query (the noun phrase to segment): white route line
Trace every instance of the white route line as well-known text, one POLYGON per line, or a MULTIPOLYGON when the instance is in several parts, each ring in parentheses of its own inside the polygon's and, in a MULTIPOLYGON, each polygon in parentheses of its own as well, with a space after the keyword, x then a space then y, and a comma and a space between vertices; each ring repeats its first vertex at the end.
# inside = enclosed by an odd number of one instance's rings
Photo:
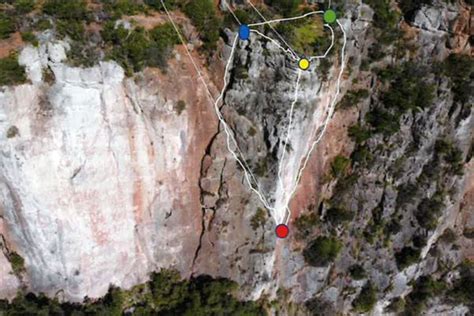
MULTIPOLYGON (((229 133, 229 127, 223 118, 217 105, 224 93, 227 83, 225 82, 221 93, 217 100, 215 100, 203 76, 193 58, 180 32, 170 14, 163 0, 160 0, 166 13, 187 53, 199 77, 206 88, 208 96, 214 105, 218 118, 223 125, 227 136, 227 145, 228 149, 242 168, 244 172, 246 180, 251 189, 258 195, 263 204, 269 211, 273 212, 274 208, 270 206, 265 197, 261 194, 258 182, 245 161, 242 162, 237 155, 230 147, 230 140, 232 140, 242 156, 243 155, 235 139, 231 133, 229 133), (250 180, 250 176, 257 186, 256 190, 250 180)), ((237 42, 238 38, 236 35, 229 60, 226 67, 226 71, 224 81, 228 71, 229 66, 231 63, 237 42)))
POLYGON ((208 95, 208 97, 213 101, 211 102, 215 102, 214 98, 209 88, 192 56, 186 44, 186 42, 182 36, 179 30, 171 16, 164 2, 164 0, 160 0, 163 7, 167 15, 181 42, 185 48, 187 54, 191 60, 192 63, 195 69, 198 74, 198 76, 206 88, 208 95))
POLYGON ((296 59, 289 49, 286 49, 281 46, 277 41, 269 37, 262 33, 257 30, 251 29, 250 31, 257 34, 262 37, 270 41, 274 44, 279 48, 289 55, 293 60, 297 61, 298 59, 297 57, 296 59))
POLYGON ((335 36, 333 28, 328 24, 324 24, 324 26, 328 27, 330 30, 332 35, 331 37, 332 39, 330 47, 327 50, 324 55, 318 56, 311 56, 309 57, 309 61, 314 61, 312 60, 317 59, 326 58, 329 53, 333 47, 334 45, 335 36))
POLYGON ((239 25, 243 25, 242 24, 231 8, 227 2, 227 0, 222 1, 224 2, 226 6, 229 10, 230 12, 238 23, 239 25))
POLYGON ((282 182, 281 174, 283 162, 285 158, 285 154, 289 139, 289 135, 292 127, 293 118, 292 120, 293 115, 294 107, 298 100, 299 85, 302 73, 301 69, 298 69, 298 73, 297 78, 294 94, 294 99, 291 105, 290 109, 289 118, 289 122, 286 134, 286 137, 284 141, 284 146, 280 158, 278 170, 278 179, 282 190, 284 190, 283 180, 282 182))
MULTIPOLYGON (((218 98, 214 99, 210 89, 186 45, 185 41, 173 20, 163 0, 160 0, 166 13, 186 51, 200 79, 206 88, 208 97, 213 103, 216 114, 226 133, 227 147, 229 151, 244 171, 246 181, 252 191, 256 193, 262 203, 269 211, 277 223, 283 222, 287 225, 291 217, 291 212, 289 208, 289 204, 296 191, 304 170, 315 147, 321 140, 333 115, 337 98, 340 93, 340 85, 345 65, 344 61, 345 57, 345 50, 347 39, 344 29, 338 19, 337 22, 343 34, 343 44, 341 56, 341 67, 337 82, 336 93, 330 104, 324 124, 321 133, 311 145, 304 158, 304 162, 299 169, 293 186, 289 194, 285 197, 284 204, 284 213, 280 221, 276 208, 270 206, 261 190, 258 182, 245 160, 240 160, 239 154, 243 159, 245 157, 239 147, 237 142, 221 113, 218 104, 222 100, 229 82, 228 79, 229 70, 232 63, 239 38, 236 36, 233 43, 231 52, 225 68, 224 79, 224 83, 220 94, 218 98), (239 153, 238 155, 231 147, 231 140, 239 153), (255 188, 252 181, 256 184, 255 188)), ((268 24, 290 49, 285 49, 276 41, 256 30, 250 30, 269 40, 275 44, 294 59, 298 57, 292 49, 271 26, 271 23, 300 19, 314 14, 323 13, 323 11, 314 11, 298 17, 268 21, 261 14, 249 0, 248 1, 251 5, 265 21, 264 23, 249 24, 249 26, 255 26, 268 24)), ((299 69, 295 89, 295 97, 290 110, 290 118, 283 150, 279 163, 278 174, 279 183, 283 188, 283 182, 281 178, 281 169, 285 154, 287 144, 289 139, 289 135, 292 125, 292 119, 294 107, 297 102, 299 89, 299 84, 302 72, 299 69)), ((332 43, 324 55, 310 57, 310 60, 322 58, 325 58, 333 47, 335 37, 333 28, 330 25, 324 24, 331 29, 332 37, 332 43)), ((311 137, 316 136, 317 129, 315 129, 311 137)), ((237 17, 233 14, 237 21, 240 23, 237 17)))
MULTIPOLYGON (((254 26, 259 26, 278 22, 282 22, 300 19, 311 15, 324 13, 324 11, 313 11, 297 17, 272 20, 261 23, 248 24, 249 27, 254 26)), ((329 53, 334 45, 335 36, 333 28, 328 24, 324 24, 324 27, 330 28, 331 34, 331 45, 326 51, 324 55, 314 56, 309 56, 308 58, 311 63, 314 59, 318 59, 325 58, 329 53)), ((256 30, 252 29, 251 32, 254 32, 267 39, 277 44, 276 41, 256 30)), ((291 52, 291 57, 296 60, 299 59, 293 54, 294 50, 285 42, 291 52)), ((289 50, 285 50, 286 53, 289 50)), ((278 46, 282 46, 278 44, 278 46)))
MULTIPOLYGON (((283 38, 270 23, 269 25, 270 27, 280 39, 291 51, 294 57, 297 58, 298 56, 294 51, 292 48, 283 38)), ((261 18, 266 22, 267 22, 266 18, 262 15, 260 11, 256 8, 250 0, 247 0, 248 2, 261 18)))
MULTIPOLYGON (((290 194, 286 200, 285 205, 289 205, 291 199, 296 191, 298 184, 301 179, 303 171, 306 167, 310 157, 315 147, 321 140, 324 135, 328 125, 334 113, 337 98, 340 93, 340 86, 342 77, 344 70, 345 65, 344 61, 345 57, 345 49, 347 42, 347 37, 343 27, 339 21, 340 20, 336 20, 343 34, 343 46, 341 52, 341 67, 337 81, 336 89, 336 93, 331 103, 326 119, 324 123, 323 128, 320 134, 317 138, 312 144, 309 151, 306 156, 303 165, 299 171, 296 179, 295 184, 290 194)), ((284 223, 288 224, 290 218, 291 212, 284 223)))
POLYGON ((222 124, 226 133, 227 137, 227 145, 228 149, 244 171, 245 177, 249 186, 258 196, 266 208, 273 211, 274 210, 268 203, 265 197, 261 192, 258 182, 253 174, 247 164, 242 162, 238 156, 231 148, 230 144, 230 140, 232 140, 239 152, 242 157, 244 157, 240 149, 236 140, 233 136, 228 125, 222 115, 218 106, 219 101, 222 99, 228 84, 228 80, 226 78, 229 73, 229 68, 233 61, 233 57, 239 38, 236 36, 233 44, 230 56, 226 65, 224 77, 224 82, 222 90, 214 105, 215 110, 219 120, 222 124), (250 180, 250 176, 257 186, 257 188, 255 188, 250 180))

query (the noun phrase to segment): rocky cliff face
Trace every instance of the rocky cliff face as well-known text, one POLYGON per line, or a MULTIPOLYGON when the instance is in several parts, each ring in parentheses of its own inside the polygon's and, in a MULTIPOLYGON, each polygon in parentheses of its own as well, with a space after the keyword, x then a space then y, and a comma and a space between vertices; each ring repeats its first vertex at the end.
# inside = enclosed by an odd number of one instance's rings
MULTIPOLYGON (((343 62, 350 66, 343 74, 340 101, 346 91, 356 87, 370 90, 370 96, 358 106, 336 112, 324 136, 311 157, 290 205, 291 239, 276 240, 273 230, 276 223, 269 212, 259 213, 264 219, 254 224, 254 216, 264 209, 258 197, 249 190, 243 171, 227 149, 227 136, 218 121, 211 102, 183 48, 177 49, 166 73, 150 68, 131 79, 115 62, 103 62, 91 68, 72 68, 64 62, 69 48, 67 43, 55 40, 46 33, 38 48, 26 47, 21 52, 20 61, 26 68, 31 83, 0 89, 0 235, 0 266, 0 296, 11 297, 21 287, 74 301, 105 295, 110 283, 125 288, 144 281, 150 272, 165 267, 177 268, 185 277, 204 273, 236 280, 243 288, 242 296, 257 299, 263 296, 282 297, 278 288, 286 289, 285 300, 303 302, 315 297, 341 312, 349 312, 352 302, 369 278, 378 290, 376 311, 380 313, 393 299, 410 293, 410 281, 422 275, 441 273, 440 261, 456 266, 472 248, 472 242, 463 237, 459 250, 448 250, 443 256, 433 255, 433 249, 443 252, 446 246, 437 240, 449 226, 460 234, 471 223, 472 203, 472 161, 462 175, 443 174, 435 183, 417 181, 434 160, 434 148, 438 139, 450 138, 461 151, 463 161, 469 160, 474 128, 472 100, 463 106, 456 104, 447 78, 425 77, 436 89, 434 102, 429 108, 404 114, 401 118, 399 132, 389 138, 379 135, 367 141, 367 148, 374 156, 370 164, 358 167, 358 178, 342 193, 338 191, 336 181, 324 181, 331 161, 338 153, 347 155, 356 147, 347 134, 347 126, 362 122, 384 88, 375 74, 361 68, 374 39, 370 31, 373 11, 365 4, 347 4, 342 24, 348 36, 345 56, 341 55, 342 33, 336 33, 337 46, 330 59, 332 65, 323 81, 320 64, 302 76, 283 170, 285 187, 290 187, 311 139, 317 138, 329 106, 336 93, 336 82, 343 62), (358 215, 347 225, 330 227, 320 224, 304 239, 296 239, 295 221, 300 214, 315 214, 324 219, 332 193, 340 194, 340 202, 358 215), (305 262, 301 251, 311 237, 330 232, 342 240, 345 246, 335 263, 324 267, 310 267, 305 262), (423 230, 411 224, 420 201, 434 197, 440 183, 450 191, 435 229, 423 230), (396 217, 400 219, 401 229, 383 241, 365 242, 361 235, 372 226, 377 216, 387 222, 396 217), (421 233, 425 242, 420 248, 421 261, 402 269, 397 268, 395 255, 421 233), (419 191, 400 211, 400 187, 415 182, 419 191), (13 252, 24 258, 26 271, 15 276, 7 262, 13 252), (369 275, 362 280, 348 279, 347 272, 354 263, 362 265, 369 275)), ((298 75, 296 64, 268 41, 252 35, 250 43, 238 45, 229 74, 230 79, 220 109, 233 132, 245 159, 271 204, 278 205, 285 196, 278 185, 278 163, 283 153, 290 108, 298 75)), ((470 11, 462 6, 437 3, 437 8, 423 7, 406 31, 419 46, 415 54, 429 64, 442 60, 452 52, 466 52, 471 48, 465 36, 470 11)), ((202 71, 215 98, 222 85, 222 70, 202 71)), ((222 69, 229 57, 234 34, 229 31, 222 57, 214 69, 222 69)), ((192 53, 202 70, 206 66, 197 53, 192 53)), ((390 56, 377 63, 384 67, 391 62, 390 56)), ((464 313, 466 308, 460 305, 456 313, 464 313)))

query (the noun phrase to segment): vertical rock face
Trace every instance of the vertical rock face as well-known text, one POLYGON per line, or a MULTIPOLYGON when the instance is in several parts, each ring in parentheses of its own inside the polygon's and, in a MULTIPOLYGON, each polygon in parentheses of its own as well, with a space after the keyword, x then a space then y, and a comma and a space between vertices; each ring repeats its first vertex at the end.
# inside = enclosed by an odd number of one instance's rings
MULTIPOLYGON (((32 83, 16 87, 4 88, 0 94, 1 164, 1 216, 7 225, 4 234, 7 241, 26 261, 27 275, 26 282, 34 291, 42 291, 52 295, 61 290, 68 299, 81 300, 85 296, 96 297, 104 294, 110 283, 127 287, 144 280, 150 271, 162 266, 173 266, 188 274, 199 239, 201 219, 198 188, 199 162, 196 158, 202 155, 211 132, 215 127, 214 119, 207 107, 205 93, 197 86, 195 90, 173 89, 169 79, 155 80, 156 74, 145 74, 138 85, 125 77, 122 69, 114 63, 104 63, 89 69, 71 68, 60 62, 64 55, 64 46, 59 43, 38 49, 28 48, 24 50, 20 59, 26 66, 32 83), (55 81, 51 87, 41 81, 42 71, 47 67, 54 73, 55 81), (175 109, 177 100, 187 103, 187 109, 178 116, 175 109), (18 132, 14 135, 8 132, 13 129, 18 132)), ((190 87, 197 85, 194 78, 177 74, 190 87)), ((191 71, 186 63, 181 71, 191 71)))

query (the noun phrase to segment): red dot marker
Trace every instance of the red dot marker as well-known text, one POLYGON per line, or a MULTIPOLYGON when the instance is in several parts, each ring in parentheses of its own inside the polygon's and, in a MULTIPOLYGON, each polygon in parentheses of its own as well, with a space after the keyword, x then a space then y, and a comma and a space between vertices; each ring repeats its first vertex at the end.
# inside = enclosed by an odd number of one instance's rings
POLYGON ((287 225, 283 224, 279 224, 276 228, 275 231, 278 238, 285 238, 287 237, 289 233, 289 229, 287 225))

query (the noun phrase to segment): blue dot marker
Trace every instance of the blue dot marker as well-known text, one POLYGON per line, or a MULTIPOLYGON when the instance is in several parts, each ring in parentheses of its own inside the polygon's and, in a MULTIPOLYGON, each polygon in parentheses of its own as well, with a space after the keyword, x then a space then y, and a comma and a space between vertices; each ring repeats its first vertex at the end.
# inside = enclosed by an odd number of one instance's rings
POLYGON ((242 40, 248 40, 250 35, 250 29, 248 25, 243 24, 243 25, 240 26, 239 31, 239 38, 242 40))

